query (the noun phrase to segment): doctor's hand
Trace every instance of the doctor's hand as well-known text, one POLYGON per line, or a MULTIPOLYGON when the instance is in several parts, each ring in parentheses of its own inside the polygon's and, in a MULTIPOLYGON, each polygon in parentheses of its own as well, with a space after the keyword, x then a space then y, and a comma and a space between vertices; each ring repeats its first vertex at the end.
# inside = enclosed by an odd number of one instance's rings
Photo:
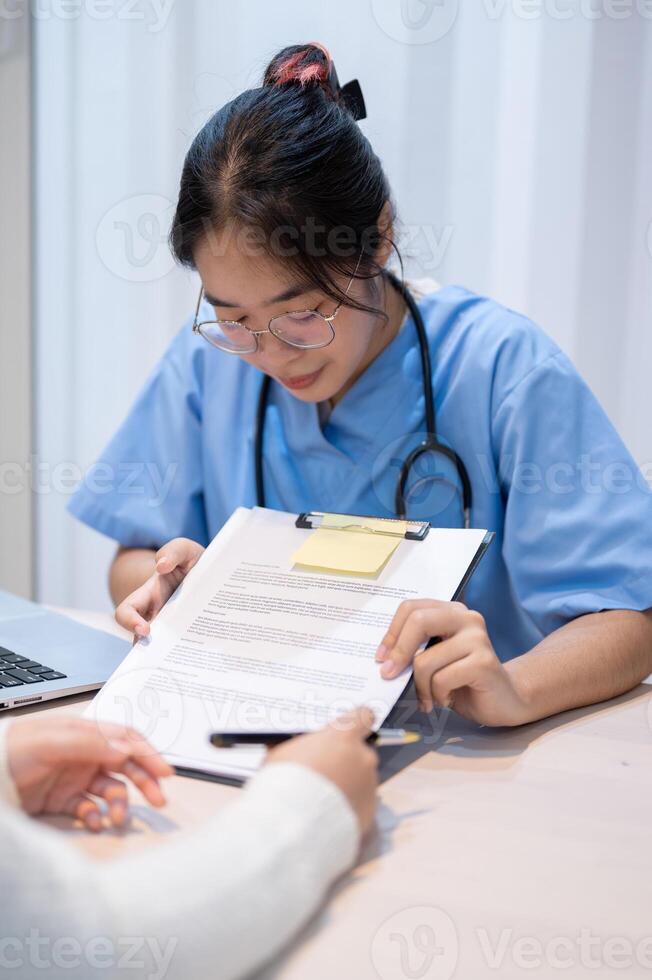
POLYGON ((431 600, 414 600, 401 603, 376 654, 376 660, 381 663, 381 676, 390 680, 412 663, 415 685, 421 710, 428 712, 435 706, 449 707, 462 716, 477 723, 492 726, 511 726, 525 723, 528 719, 527 703, 517 689, 508 670, 498 659, 488 635, 484 619, 480 613, 469 609, 462 603, 431 600), (419 648, 433 636, 442 640, 419 653, 419 648))
POLYGON ((128 794, 125 782, 115 776, 122 775, 138 788, 149 804, 158 808, 166 803, 158 781, 172 774, 172 769, 141 736, 131 729, 104 723, 100 726, 89 720, 66 716, 50 718, 40 715, 11 722, 6 733, 7 764, 23 809, 30 814, 69 815, 82 821, 89 830, 100 831, 103 825, 100 800, 106 805, 106 818, 111 826, 120 827, 126 823, 128 815, 128 794))
POLYGON ((205 549, 198 543, 186 538, 175 538, 160 548, 155 557, 156 562, 155 571, 144 583, 125 598, 115 609, 115 619, 122 626, 135 634, 135 639, 149 634, 150 624, 190 570, 194 566, 205 549))

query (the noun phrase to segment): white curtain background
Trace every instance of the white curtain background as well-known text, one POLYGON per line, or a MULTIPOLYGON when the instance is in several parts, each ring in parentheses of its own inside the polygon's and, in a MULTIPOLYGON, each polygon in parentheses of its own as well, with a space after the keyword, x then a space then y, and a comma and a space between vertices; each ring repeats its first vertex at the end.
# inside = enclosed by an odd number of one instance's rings
POLYGON ((332 50, 342 83, 359 77, 370 116, 362 125, 387 168, 403 227, 408 272, 462 284, 496 298, 538 320, 574 359, 642 464, 652 461, 652 392, 648 377, 652 354, 652 3, 646 0, 331 0, 327 4, 300 0, 252 0, 239 6, 225 0, 42 0, 33 9, 35 40, 35 200, 37 451, 31 470, 37 498, 37 596, 44 602, 109 609, 106 575, 114 544, 70 518, 63 509, 71 491, 124 416, 148 372, 192 308, 197 284, 192 275, 174 267, 165 243, 183 157, 193 135, 213 111, 244 88, 257 84, 268 59, 285 44, 318 39, 332 50))

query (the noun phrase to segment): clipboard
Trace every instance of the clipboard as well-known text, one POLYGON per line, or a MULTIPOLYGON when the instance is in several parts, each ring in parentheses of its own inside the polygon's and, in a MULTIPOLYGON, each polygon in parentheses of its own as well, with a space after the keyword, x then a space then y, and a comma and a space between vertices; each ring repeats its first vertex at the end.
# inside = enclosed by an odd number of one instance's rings
MULTIPOLYGON (((387 542, 400 553, 385 566, 379 582, 295 573, 296 555, 310 538, 318 535, 323 512, 303 514, 255 507, 238 507, 212 541, 156 619, 148 642, 141 641, 127 656, 84 712, 95 721, 124 723, 127 708, 132 722, 149 723, 151 714, 140 695, 146 688, 160 691, 169 710, 160 713, 165 722, 152 733, 152 743, 182 775, 238 786, 253 776, 263 761, 263 752, 234 754, 230 760, 210 745, 210 735, 228 718, 230 730, 256 731, 252 718, 239 713, 256 704, 256 717, 269 721, 272 712, 288 710, 286 715, 274 715, 270 730, 300 732, 326 723, 344 695, 349 704, 378 703, 378 724, 387 726, 394 706, 405 701, 411 670, 385 682, 373 661, 373 654, 402 598, 458 600, 493 537, 485 528, 459 529, 355 515, 338 515, 330 538, 357 539, 366 535, 349 533, 348 528, 370 522, 375 533, 366 541, 387 542), (418 536, 416 541, 401 541, 407 532, 418 536), (208 712, 200 710, 208 698, 208 712)), ((379 746, 382 780, 408 761, 401 745, 400 759, 391 746, 379 746), (385 762, 388 754, 394 756, 388 772, 385 762)), ((349 542, 341 553, 353 553, 359 545, 349 542)), ((311 560, 321 556, 313 549, 311 560)), ((377 543, 371 551, 383 551, 377 543)))
POLYGON ((351 576, 357 578, 376 579, 389 563, 403 540, 422 542, 426 540, 430 527, 429 522, 382 517, 312 511, 301 513, 295 522, 295 527, 313 531, 292 556, 295 569, 302 571, 314 571, 322 574, 351 576))
MULTIPOLYGON (((319 511, 301 512, 294 521, 298 529, 316 530, 327 525, 327 517, 350 518, 352 524, 337 528, 342 531, 363 529, 365 520, 377 522, 382 519, 388 528, 375 533, 384 533, 414 541, 425 541, 431 526, 429 522, 409 521, 403 522, 395 518, 378 518, 366 516, 342 514, 332 515, 319 511), (408 524, 405 530, 397 526, 408 524)), ((379 782, 383 783, 431 749, 418 742, 407 751, 403 746, 399 749, 388 747, 379 747, 379 782)), ((495 532, 487 531, 484 536, 455 591, 451 601, 460 601, 465 589, 495 536, 495 532)), ((175 767, 176 774, 237 787, 245 786, 246 780, 233 776, 198 771, 179 766, 175 767)), ((413 676, 410 677, 384 724, 392 728, 392 716, 405 709, 405 701, 413 701, 416 708, 413 676)), ((427 649, 440 641, 439 637, 432 637, 427 644, 427 649)))
POLYGON ((410 520, 402 521, 396 518, 380 518, 369 515, 356 515, 311 511, 300 513, 295 522, 295 527, 303 529, 314 530, 328 526, 328 518, 341 518, 350 519, 350 523, 343 527, 339 527, 340 530, 372 530, 376 533, 385 533, 393 536, 397 535, 407 540, 424 541, 430 529, 430 524, 426 521, 414 521, 410 520), (366 522, 371 522, 384 525, 383 530, 372 528, 366 522), (403 532, 402 527, 407 523, 407 529, 403 532))

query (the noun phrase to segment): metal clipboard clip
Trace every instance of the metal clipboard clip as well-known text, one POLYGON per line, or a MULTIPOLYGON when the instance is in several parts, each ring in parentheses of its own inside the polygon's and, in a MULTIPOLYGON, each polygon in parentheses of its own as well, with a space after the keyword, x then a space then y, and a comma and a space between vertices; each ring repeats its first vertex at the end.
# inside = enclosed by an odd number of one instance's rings
POLYGON ((394 518, 380 518, 369 515, 356 515, 311 511, 300 513, 295 522, 297 528, 313 530, 324 528, 344 530, 367 531, 376 534, 386 534, 392 536, 399 536, 408 540, 423 541, 431 528, 429 522, 408 520, 404 521, 394 518), (366 521, 374 523, 367 525, 366 521), (333 517, 335 521, 329 522, 333 517))

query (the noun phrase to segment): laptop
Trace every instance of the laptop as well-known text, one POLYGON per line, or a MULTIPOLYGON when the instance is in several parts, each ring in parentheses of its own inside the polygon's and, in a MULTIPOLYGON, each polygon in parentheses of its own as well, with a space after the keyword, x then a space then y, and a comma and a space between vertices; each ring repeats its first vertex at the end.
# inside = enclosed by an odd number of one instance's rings
POLYGON ((131 649, 129 641, 78 623, 66 616, 51 612, 35 603, 0 590, 0 711, 100 689, 131 649))

